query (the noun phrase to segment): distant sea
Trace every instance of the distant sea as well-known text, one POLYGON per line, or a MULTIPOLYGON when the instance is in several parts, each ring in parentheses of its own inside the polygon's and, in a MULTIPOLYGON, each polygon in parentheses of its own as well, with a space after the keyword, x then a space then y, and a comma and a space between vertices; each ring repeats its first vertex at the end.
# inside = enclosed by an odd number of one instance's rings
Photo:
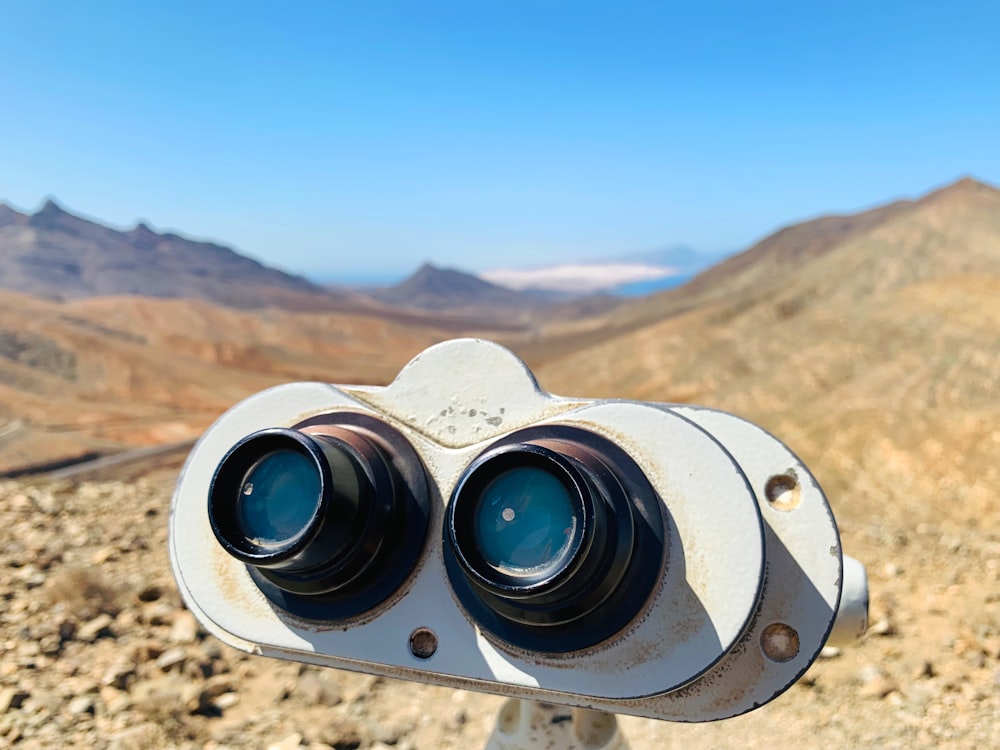
POLYGON ((623 284, 609 291, 615 296, 634 297, 643 296, 679 286, 693 278, 694 274, 686 274, 656 279, 639 281, 623 284))

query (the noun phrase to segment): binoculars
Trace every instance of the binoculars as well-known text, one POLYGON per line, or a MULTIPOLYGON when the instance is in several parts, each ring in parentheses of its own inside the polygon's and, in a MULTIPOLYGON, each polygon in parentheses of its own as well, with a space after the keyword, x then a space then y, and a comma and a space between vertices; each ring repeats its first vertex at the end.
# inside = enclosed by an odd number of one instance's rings
POLYGON ((526 366, 505 348, 483 340, 461 339, 436 345, 417 356, 388 387, 295 383, 266 390, 236 405, 211 427, 192 450, 178 482, 170 520, 170 555, 175 577, 187 605, 210 632, 237 648, 268 656, 534 700, 679 721, 708 721, 745 713, 775 698, 803 674, 829 639, 860 636, 867 618, 867 587, 863 566, 843 556, 834 516, 815 478, 784 444, 757 426, 721 411, 685 405, 557 397, 542 391, 526 366))

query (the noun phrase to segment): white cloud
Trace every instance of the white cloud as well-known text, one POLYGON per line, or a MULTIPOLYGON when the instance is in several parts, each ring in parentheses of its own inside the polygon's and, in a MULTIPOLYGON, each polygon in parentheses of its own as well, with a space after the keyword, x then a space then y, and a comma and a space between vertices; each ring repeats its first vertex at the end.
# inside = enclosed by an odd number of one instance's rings
POLYGON ((681 273, 677 268, 635 263, 612 263, 608 264, 571 264, 532 269, 496 269, 480 273, 479 277, 491 283, 518 290, 529 289, 541 289, 577 293, 591 293, 613 289, 623 284, 667 278, 681 273))

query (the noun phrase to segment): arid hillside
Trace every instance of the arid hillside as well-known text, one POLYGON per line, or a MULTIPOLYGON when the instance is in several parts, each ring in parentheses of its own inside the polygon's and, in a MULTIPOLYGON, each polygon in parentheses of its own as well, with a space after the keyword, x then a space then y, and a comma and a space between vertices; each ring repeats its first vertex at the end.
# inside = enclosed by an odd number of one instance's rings
POLYGON ((70 299, 110 295, 135 295, 171 298, 196 298, 244 308, 274 306, 305 310, 351 310, 365 307, 369 302, 354 294, 332 294, 304 279, 266 266, 217 243, 189 239, 173 233, 158 233, 141 221, 132 230, 122 231, 73 214, 50 199, 34 214, 25 214, 0 202, 0 288, 56 299, 70 299))
MULTIPOLYGON (((916 201, 899 203, 852 217, 829 217, 782 230, 680 289, 525 332, 486 330, 528 356, 544 387, 556 393, 695 403, 720 407, 756 421, 786 441, 812 469, 826 490, 841 527, 845 551, 868 565, 872 596, 870 633, 854 647, 827 651, 790 692, 748 716, 708 725, 679 725, 628 718, 621 721, 632 748, 872 748, 969 750, 996 746, 1000 714, 1000 257, 1000 191, 968 179, 916 201)), ((235 653, 204 633, 180 604, 166 561, 166 524, 173 475, 169 469, 141 482, 88 484, 31 479, 0 483, 0 564, 4 610, 0 615, 0 743, 20 747, 199 748, 254 747, 381 750, 433 750, 483 747, 502 699, 272 661, 235 653)), ((417 350, 462 329, 368 316, 233 310, 180 301, 114 298, 58 303, 5 294, 0 299, 0 463, 30 462, 43 455, 191 439, 224 408, 248 393, 280 381, 386 382, 417 350)))
MULTIPOLYGON (((903 208, 895 207, 888 218, 786 268, 766 254, 771 272, 761 275, 751 266, 720 279, 730 290, 723 298, 713 295, 690 310, 678 311, 675 295, 639 302, 647 309, 657 301, 663 308, 661 319, 546 364, 539 370, 542 383, 554 392, 696 403, 720 407, 749 417, 786 439, 818 472, 839 511, 852 520, 894 514, 911 520, 937 518, 943 505, 975 521, 1000 508, 1000 200, 1000 191, 965 180, 903 208)), ((746 261, 736 257, 727 263, 739 270, 746 261)))
MULTIPOLYGON (((781 261, 766 242, 710 272, 729 292, 717 295, 710 286, 639 302, 633 320, 659 318, 547 363, 538 371, 542 385, 557 393, 696 403, 726 409, 754 420, 785 440, 811 467, 828 494, 841 527, 845 550, 867 564, 871 581, 873 632, 856 650, 848 649, 834 664, 817 666, 820 686, 836 669, 851 671, 859 692, 815 719, 815 746, 845 746, 843 737, 829 729, 831 717, 855 717, 852 747, 889 747, 889 735, 875 741, 871 733, 889 728, 901 747, 977 747, 969 732, 994 732, 1000 684, 1000 378, 1000 191, 971 181, 963 181, 911 204, 895 205, 877 221, 813 252, 781 261), (937 715, 940 735, 922 734, 915 728, 937 715), (769 270, 765 274, 749 262, 756 253, 769 270), (940 676, 965 672, 942 689, 940 676)), ((775 730, 774 746, 791 746, 784 734, 775 730)))
POLYGON ((0 472, 86 454, 193 439, 229 406, 249 394, 278 383, 302 380, 365 383, 388 383, 404 363, 429 344, 455 334, 442 327, 409 324, 382 317, 340 313, 297 313, 275 309, 251 312, 219 307, 203 301, 116 297, 58 302, 7 292, 0 294, 0 472))

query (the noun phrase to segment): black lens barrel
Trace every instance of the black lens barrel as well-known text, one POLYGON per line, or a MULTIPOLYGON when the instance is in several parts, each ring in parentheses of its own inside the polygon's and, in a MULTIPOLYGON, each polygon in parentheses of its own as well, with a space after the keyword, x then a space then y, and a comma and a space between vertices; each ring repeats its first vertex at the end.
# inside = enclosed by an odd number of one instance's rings
MULTIPOLYGON (((614 442, 595 433, 570 425, 547 425, 514 432, 483 451, 460 476, 444 512, 443 549, 446 572, 457 599, 487 635, 521 649, 557 654, 586 649, 619 633, 642 612, 666 561, 665 510, 636 461, 614 442)), ((208 512, 211 528, 225 552, 246 565, 251 578, 275 606, 294 615, 322 622, 343 621, 362 615, 393 596, 418 566, 431 516, 430 494, 424 467, 407 438, 384 422, 364 414, 345 412, 318 416, 290 428, 270 428, 248 435, 228 451, 218 466, 209 489, 208 512)))
POLYGON ((220 462, 210 487, 208 509, 210 523, 217 540, 229 554, 247 565, 249 572, 268 598, 283 608, 301 616, 322 619, 340 619, 362 613, 386 598, 410 575, 425 541, 430 511, 423 468, 411 446, 396 431, 374 419, 347 413, 294 429, 274 428, 258 431, 241 440, 220 462), (265 543, 251 537, 241 507, 257 467, 280 451, 289 451, 306 459, 320 481, 316 498, 295 496, 294 488, 264 501, 312 504, 311 512, 299 512, 304 521, 288 538, 265 543))
POLYGON ((493 635, 525 649, 558 652, 577 651, 609 638, 628 624, 642 609, 660 573, 665 556, 663 521, 658 498, 634 460, 612 442, 592 432, 562 424, 520 431, 485 450, 459 478, 445 515, 445 559, 449 578, 464 607, 493 635), (552 473, 570 493, 577 521, 569 552, 560 558, 556 567, 545 567, 537 574, 516 575, 486 560, 475 522, 486 491, 494 480, 517 467, 533 467, 552 473))

